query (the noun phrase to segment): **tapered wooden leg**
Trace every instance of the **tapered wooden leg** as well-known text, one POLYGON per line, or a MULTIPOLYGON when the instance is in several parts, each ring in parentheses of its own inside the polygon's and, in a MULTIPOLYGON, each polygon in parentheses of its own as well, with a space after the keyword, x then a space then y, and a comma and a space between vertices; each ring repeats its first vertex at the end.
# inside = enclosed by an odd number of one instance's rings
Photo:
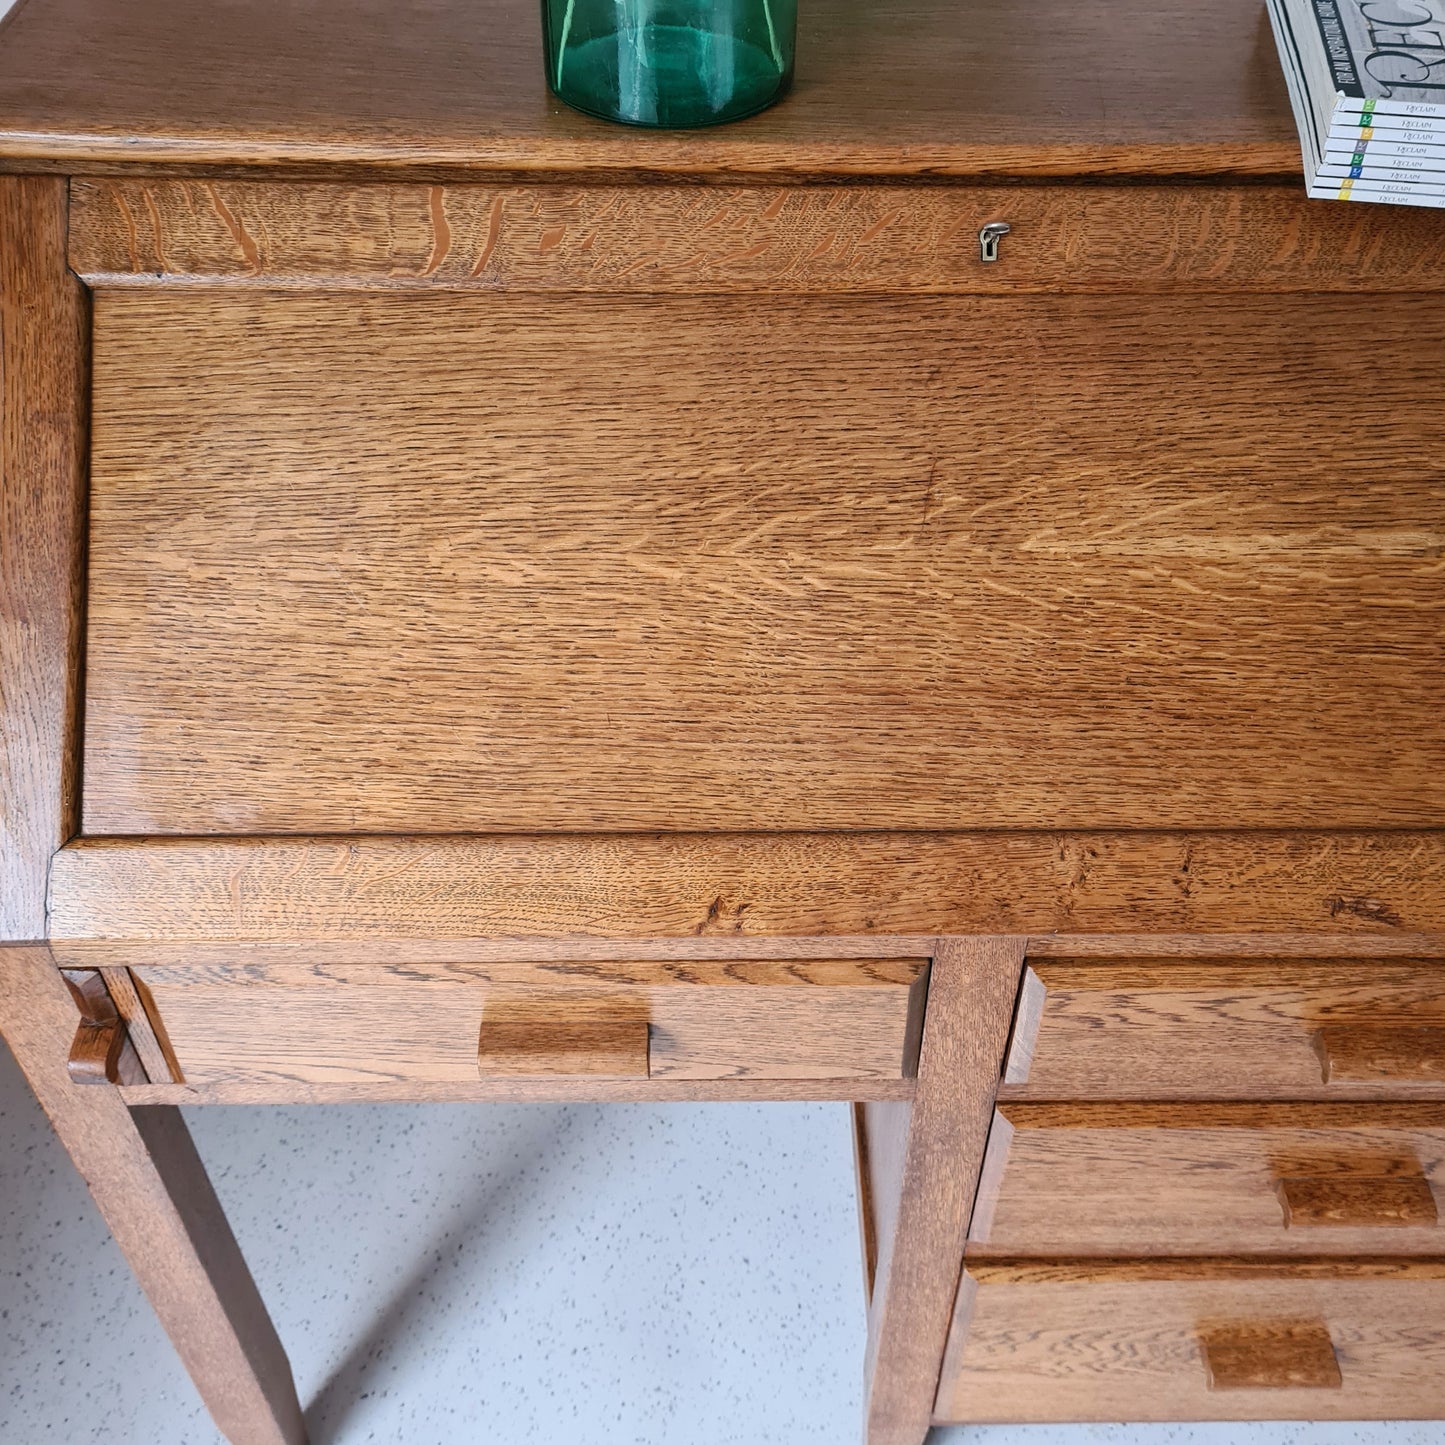
POLYGON ((929 1429, 961 1269, 965 1241, 1023 965, 1025 939, 986 937, 941 939, 933 961, 915 1097, 911 1103, 866 1105, 858 1112, 863 1136, 860 1154, 873 1221, 874 1270, 866 1363, 865 1445, 920 1445, 929 1429))
POLYGON ((79 1015, 44 945, 0 947, 0 1028, 219 1427, 232 1445, 305 1445, 305 1429, 288 1361, 179 1112, 175 1107, 128 1108, 111 1087, 78 1087, 67 1077, 66 1060, 79 1015))

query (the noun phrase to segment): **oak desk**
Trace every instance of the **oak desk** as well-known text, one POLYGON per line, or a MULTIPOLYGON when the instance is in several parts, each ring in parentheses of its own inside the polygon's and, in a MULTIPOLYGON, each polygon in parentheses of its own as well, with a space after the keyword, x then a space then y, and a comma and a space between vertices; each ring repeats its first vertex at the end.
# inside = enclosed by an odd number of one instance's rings
POLYGON ((180 1120, 177 1104, 372 1099, 839 1099, 855 1101, 869 1306, 869 1445, 916 1445, 932 1420, 1445 1416, 1445 633, 1444 214, 1304 202, 1281 79, 1257 0, 961 7, 949 0, 805 6, 797 93, 748 123, 688 136, 633 133, 566 112, 544 94, 535 7, 526 2, 23 0, 0 31, 0 329, 4 523, 4 879, 0 1024, 220 1425, 235 1445, 299 1445, 304 1429, 285 1357, 180 1120), (1012 227, 988 260, 981 231, 1012 227))

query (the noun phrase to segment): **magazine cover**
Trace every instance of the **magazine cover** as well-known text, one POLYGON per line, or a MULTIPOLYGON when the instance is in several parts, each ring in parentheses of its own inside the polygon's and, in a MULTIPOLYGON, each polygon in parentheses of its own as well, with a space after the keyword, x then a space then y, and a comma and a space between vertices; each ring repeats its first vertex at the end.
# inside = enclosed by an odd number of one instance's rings
POLYGON ((1346 105, 1341 108, 1395 115, 1445 115, 1445 0, 1310 0, 1337 90, 1345 99, 1362 102, 1357 108, 1346 105))

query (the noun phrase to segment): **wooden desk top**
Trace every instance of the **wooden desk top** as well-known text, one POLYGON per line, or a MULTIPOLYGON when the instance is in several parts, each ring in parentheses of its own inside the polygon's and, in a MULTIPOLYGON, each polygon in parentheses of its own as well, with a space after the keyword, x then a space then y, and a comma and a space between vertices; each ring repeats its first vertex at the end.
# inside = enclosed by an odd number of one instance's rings
POLYGON ((312 170, 383 166, 435 171, 827 176, 1142 175, 1285 175, 1299 172, 1299 155, 1284 86, 1260 0, 1036 0, 1033 4, 960 5, 957 0, 802 0, 796 90, 781 106, 743 123, 692 133, 648 133, 611 125, 572 112, 546 93, 536 0, 309 0, 22 0, 0 29, 0 169, 17 170, 284 165, 312 170))

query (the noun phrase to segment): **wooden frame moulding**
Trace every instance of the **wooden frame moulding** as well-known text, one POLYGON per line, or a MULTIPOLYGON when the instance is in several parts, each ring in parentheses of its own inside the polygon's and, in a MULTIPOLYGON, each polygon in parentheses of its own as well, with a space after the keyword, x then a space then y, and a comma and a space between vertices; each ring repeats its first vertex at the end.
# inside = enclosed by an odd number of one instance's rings
POLYGON ((1023 832, 520 836, 77 840, 56 854, 50 879, 51 944, 69 968, 145 962, 181 942, 198 958, 210 950, 295 945, 357 959, 423 948, 431 959, 498 956, 522 940, 725 940, 795 937, 935 937, 951 935, 1306 935, 1371 952, 1424 951, 1445 931, 1445 830, 1295 832, 1023 832))
POLYGON ((3 550, 0 602, 4 630, 0 659, 0 941, 42 940, 47 934, 46 885, 51 855, 77 831, 81 644, 89 327, 87 292, 65 268, 66 194, 63 180, 7 177, 0 188, 0 534, 3 550))

